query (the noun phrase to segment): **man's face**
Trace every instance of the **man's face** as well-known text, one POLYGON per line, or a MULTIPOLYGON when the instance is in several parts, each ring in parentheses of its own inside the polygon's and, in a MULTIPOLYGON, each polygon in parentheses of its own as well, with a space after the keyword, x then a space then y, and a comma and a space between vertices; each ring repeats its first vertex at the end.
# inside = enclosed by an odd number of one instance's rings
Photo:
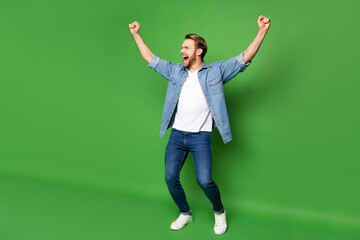
POLYGON ((185 39, 185 40, 182 45, 182 48, 180 52, 183 58, 184 67, 189 67, 196 62, 196 52, 195 41, 191 39, 185 39))

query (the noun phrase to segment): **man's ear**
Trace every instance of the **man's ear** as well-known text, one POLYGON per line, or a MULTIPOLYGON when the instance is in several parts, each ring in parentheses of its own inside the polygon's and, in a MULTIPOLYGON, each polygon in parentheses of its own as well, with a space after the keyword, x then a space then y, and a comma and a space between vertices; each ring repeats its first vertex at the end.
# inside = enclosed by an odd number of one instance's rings
POLYGON ((198 48, 196 51, 196 55, 200 56, 202 54, 203 50, 204 49, 198 48))

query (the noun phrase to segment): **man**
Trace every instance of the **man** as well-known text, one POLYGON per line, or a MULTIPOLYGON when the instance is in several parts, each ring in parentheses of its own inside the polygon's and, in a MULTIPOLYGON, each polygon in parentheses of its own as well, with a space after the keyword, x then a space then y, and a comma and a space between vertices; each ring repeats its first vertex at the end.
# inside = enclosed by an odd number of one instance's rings
POLYGON ((222 234, 227 230, 226 213, 221 201, 219 189, 211 177, 211 168, 212 164, 210 142, 210 134, 213 127, 217 127, 225 144, 232 139, 225 101, 223 85, 245 69, 251 62, 262 42, 270 26, 270 19, 260 15, 257 21, 259 30, 255 38, 245 51, 239 55, 226 61, 216 62, 206 65, 203 60, 207 50, 206 40, 195 34, 186 35, 180 52, 183 58, 183 63, 168 62, 153 54, 144 42, 139 33, 140 25, 137 21, 129 24, 130 30, 143 57, 150 67, 164 77, 169 80, 162 119, 160 133, 161 138, 167 129, 172 126, 171 132, 165 154, 165 178, 170 194, 180 210, 180 216, 169 226, 173 230, 179 230, 193 221, 192 213, 186 199, 184 191, 179 180, 180 172, 189 151, 193 156, 198 183, 212 204, 215 215, 214 233, 222 234))

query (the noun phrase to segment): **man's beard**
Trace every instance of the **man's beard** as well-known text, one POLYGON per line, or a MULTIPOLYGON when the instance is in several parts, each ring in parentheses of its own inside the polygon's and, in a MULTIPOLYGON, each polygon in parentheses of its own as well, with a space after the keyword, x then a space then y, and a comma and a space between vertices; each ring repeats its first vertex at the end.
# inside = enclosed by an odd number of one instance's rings
POLYGON ((196 61, 196 57, 195 53, 193 54, 189 57, 189 59, 188 64, 184 67, 190 68, 196 61))

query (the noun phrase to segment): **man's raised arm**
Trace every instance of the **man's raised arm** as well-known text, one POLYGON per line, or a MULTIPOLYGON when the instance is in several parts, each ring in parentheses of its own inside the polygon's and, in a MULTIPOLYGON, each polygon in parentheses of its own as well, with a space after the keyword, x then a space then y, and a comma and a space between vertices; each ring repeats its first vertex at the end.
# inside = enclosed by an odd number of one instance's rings
POLYGON ((154 55, 144 42, 139 32, 140 27, 140 23, 136 22, 129 24, 130 31, 134 38, 144 60, 149 64, 152 59, 154 55))
POLYGON ((265 17, 265 16, 260 15, 257 21, 259 28, 259 30, 253 41, 244 52, 243 56, 244 58, 245 63, 247 63, 251 61, 257 52, 268 30, 270 26, 270 19, 265 17))

